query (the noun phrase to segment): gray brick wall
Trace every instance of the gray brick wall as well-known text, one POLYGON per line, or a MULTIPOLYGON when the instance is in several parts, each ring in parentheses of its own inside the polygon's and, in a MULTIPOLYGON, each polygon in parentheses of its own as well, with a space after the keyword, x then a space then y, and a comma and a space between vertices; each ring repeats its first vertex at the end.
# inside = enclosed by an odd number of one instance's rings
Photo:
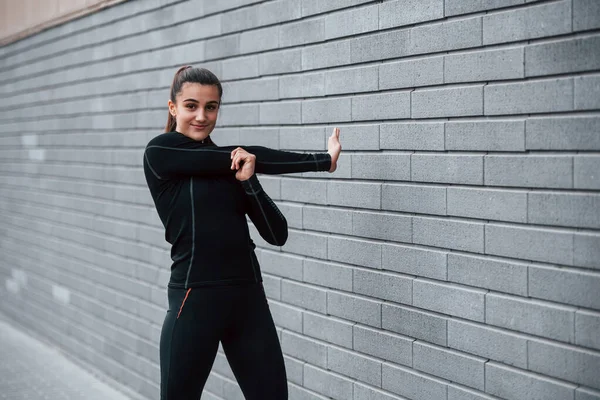
MULTIPOLYGON (((169 250, 140 167, 143 146, 164 127, 169 84, 177 67, 186 64, 208 67, 223 79, 225 101, 213 139, 220 144, 255 144, 293 151, 324 151, 332 126, 340 126, 344 152, 336 174, 312 173, 260 177, 264 187, 288 218, 290 229, 288 244, 278 249, 264 242, 251 226, 264 276, 267 295, 283 349, 292 400, 467 400, 600 399, 600 6, 593 0, 238 0, 224 1, 132 0, 0 48, 0 311, 44 334, 58 346, 148 399, 159 399, 158 341, 166 307, 166 285, 169 275, 169 250)), ((202 399, 231 400, 244 398, 221 350, 202 399)))

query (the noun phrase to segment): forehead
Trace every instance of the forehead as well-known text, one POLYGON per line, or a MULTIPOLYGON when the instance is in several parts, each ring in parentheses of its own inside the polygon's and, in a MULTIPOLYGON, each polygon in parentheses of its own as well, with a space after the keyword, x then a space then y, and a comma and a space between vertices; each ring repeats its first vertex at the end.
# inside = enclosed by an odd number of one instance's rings
POLYGON ((218 89, 216 85, 203 85, 198 83, 192 82, 185 82, 182 86, 181 90, 177 97, 180 100, 184 101, 189 99, 193 99, 200 102, 205 102, 214 101, 219 102, 219 93, 218 89))

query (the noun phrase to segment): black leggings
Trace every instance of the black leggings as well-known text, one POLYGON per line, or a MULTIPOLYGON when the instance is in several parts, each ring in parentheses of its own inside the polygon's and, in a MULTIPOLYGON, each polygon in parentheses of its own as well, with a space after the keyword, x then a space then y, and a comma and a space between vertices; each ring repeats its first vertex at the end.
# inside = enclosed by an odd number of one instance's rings
POLYGON ((230 366, 244 395, 247 400, 284 400, 288 399, 287 382, 283 357, 275 326, 268 306, 262 282, 244 285, 181 289, 168 289, 169 308, 162 329, 160 341, 161 400, 195 400, 199 399, 213 364, 220 340, 230 366))

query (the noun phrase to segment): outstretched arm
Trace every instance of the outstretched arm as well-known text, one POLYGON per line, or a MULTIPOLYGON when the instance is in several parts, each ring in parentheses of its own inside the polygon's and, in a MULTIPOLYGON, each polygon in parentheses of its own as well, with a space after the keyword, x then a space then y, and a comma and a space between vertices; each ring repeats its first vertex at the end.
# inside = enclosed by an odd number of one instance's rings
MULTIPOLYGON (((238 148, 237 146, 228 146, 222 147, 208 146, 178 133, 164 133, 151 140, 145 150, 144 161, 155 176, 160 179, 168 179, 175 176, 191 176, 228 175, 236 172, 232 169, 232 152, 238 148)), ((256 172, 268 174, 278 174, 317 171, 330 171, 335 166, 333 156, 329 153, 299 153, 276 150, 260 146, 244 146, 245 149, 256 155, 256 172)))

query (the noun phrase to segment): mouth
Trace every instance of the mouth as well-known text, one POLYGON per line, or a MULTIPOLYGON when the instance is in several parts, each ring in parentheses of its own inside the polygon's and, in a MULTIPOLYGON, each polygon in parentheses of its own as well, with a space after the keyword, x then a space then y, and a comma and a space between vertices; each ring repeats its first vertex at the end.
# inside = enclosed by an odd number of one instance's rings
POLYGON ((191 124, 189 125, 197 129, 204 129, 208 127, 208 125, 197 125, 191 124))

